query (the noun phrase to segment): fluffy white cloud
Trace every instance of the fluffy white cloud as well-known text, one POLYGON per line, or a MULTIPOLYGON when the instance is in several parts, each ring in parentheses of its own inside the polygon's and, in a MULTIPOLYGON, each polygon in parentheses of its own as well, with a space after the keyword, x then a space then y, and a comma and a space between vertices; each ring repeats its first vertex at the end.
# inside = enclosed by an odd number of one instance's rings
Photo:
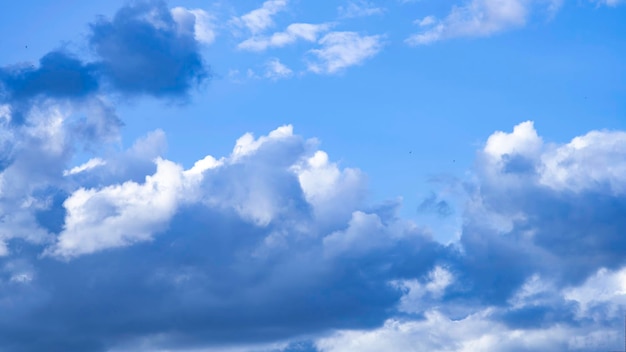
POLYGON ((568 190, 576 192, 606 187, 615 194, 624 194, 626 190, 626 183, 624 179, 626 172, 626 133, 619 131, 592 131, 583 136, 576 137, 568 144, 546 151, 541 159, 540 183, 557 190, 568 190))
POLYGON ((310 50, 310 53, 315 56, 317 60, 308 64, 308 69, 313 72, 318 73, 333 74, 351 66, 358 65, 379 53, 383 47, 383 36, 379 35, 367 36, 361 35, 355 32, 330 32, 323 37, 318 41, 322 48, 310 50))
MULTIPOLYGON (((303 143, 300 137, 294 135, 292 126, 283 126, 257 139, 249 133, 238 139, 231 155, 218 160, 210 155, 196 162, 192 168, 185 170, 173 162, 156 158, 156 172, 142 180, 128 181, 103 187, 83 188, 74 191, 63 204, 67 212, 63 231, 59 234, 57 243, 46 251, 50 255, 69 258, 111 248, 120 247, 151 240, 156 233, 163 231, 178 209, 183 205, 200 202, 216 208, 232 209, 242 217, 259 226, 265 226, 288 213, 291 200, 280 194, 282 185, 274 183, 282 177, 292 177, 316 214, 316 221, 326 225, 343 221, 362 198, 363 181, 358 171, 350 169, 340 170, 335 164, 329 163, 325 152, 317 151, 311 156, 297 153, 298 148, 294 149, 294 154, 279 162, 286 163, 283 168, 272 169, 265 165, 264 158, 274 159, 280 157, 261 151, 270 148, 285 148, 289 153, 289 146, 303 143), (254 173, 243 172, 247 168, 255 168, 254 173), (340 209, 347 206, 347 210, 340 209)), ((107 168, 130 162, 136 164, 136 158, 123 157, 109 161, 96 159, 65 172, 67 176, 93 172, 107 175, 107 168)), ((135 145, 129 152, 152 156, 150 139, 163 138, 162 132, 157 131, 135 145)), ((313 140, 304 144, 313 147, 313 140)))
POLYGON ((537 134, 531 121, 516 125, 512 133, 497 132, 490 136, 483 150, 484 160, 489 166, 481 170, 490 174, 496 186, 495 178, 499 178, 501 186, 508 179, 513 178, 517 183, 522 179, 559 191, 567 191, 580 192, 594 190, 606 190, 616 195, 626 192, 626 184, 623 179, 626 174, 626 133, 619 131, 592 131, 582 136, 576 137, 564 145, 546 144, 537 134))
POLYGON ((63 231, 59 234, 57 244, 48 252, 52 255, 63 257, 72 257, 105 249, 129 245, 137 242, 149 240, 154 233, 163 229, 173 215, 178 204, 185 195, 183 191, 185 181, 180 167, 169 161, 157 160, 157 170, 155 174, 146 178, 143 184, 130 181, 119 185, 109 186, 98 190, 82 188, 74 192, 64 203, 67 213, 63 231))
POLYGON ((302 160, 291 168, 297 175, 306 199, 313 207, 316 218, 323 223, 330 222, 345 221, 349 219, 353 210, 362 202, 366 193, 365 177, 358 169, 348 168, 341 170, 336 163, 330 162, 326 153, 322 151, 317 151, 310 157, 302 160))

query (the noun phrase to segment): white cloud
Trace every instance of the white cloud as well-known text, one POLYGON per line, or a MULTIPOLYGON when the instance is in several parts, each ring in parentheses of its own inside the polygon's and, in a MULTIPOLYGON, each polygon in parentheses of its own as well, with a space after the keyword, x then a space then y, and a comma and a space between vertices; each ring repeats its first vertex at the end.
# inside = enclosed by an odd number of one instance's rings
POLYGON ((317 40, 319 34, 325 32, 330 28, 330 24, 319 24, 295 23, 288 26, 285 31, 275 33, 268 37, 264 36, 260 37, 254 36, 242 42, 238 46, 239 49, 253 51, 263 51, 269 48, 274 48, 283 47, 287 45, 292 44, 301 39, 309 42, 313 42, 317 40))
POLYGON ((427 44, 441 40, 459 37, 469 37, 488 36, 509 29, 524 26, 528 19, 533 4, 533 0, 472 0, 463 5, 454 6, 449 14, 442 20, 435 21, 434 17, 430 16, 421 21, 428 28, 421 32, 413 35, 406 40, 409 45, 420 45, 427 44))
POLYGON ((392 244, 386 240, 390 237, 385 233, 386 229, 377 214, 369 214, 358 211, 354 212, 346 230, 338 231, 332 233, 324 238, 323 241, 325 252, 332 256, 347 252, 362 254, 374 249, 379 249, 392 244))
MULTIPOLYGON (((128 246, 138 242, 150 241, 158 233, 164 230, 178 209, 183 205, 201 203, 217 209, 226 209, 234 211, 243 219, 260 227, 264 227, 291 212, 291 204, 294 200, 280 192, 285 185, 276 181, 281 178, 293 180, 314 209, 319 227, 346 220, 345 210, 336 209, 342 205, 352 207, 346 211, 351 212, 361 199, 363 182, 358 171, 350 169, 341 170, 334 164, 328 162, 325 153, 317 150, 312 157, 293 145, 303 144, 300 137, 294 135, 292 126, 286 125, 256 139, 249 132, 238 139, 230 156, 217 159, 209 155, 198 161, 188 171, 168 160, 156 158, 156 171, 142 180, 129 180, 111 185, 77 189, 63 202, 67 212, 63 229, 55 245, 47 249, 47 254, 59 257, 70 258, 111 248, 128 246), (263 161, 268 158, 272 160, 278 157, 285 168, 279 168, 275 161, 263 161), (290 157, 276 156, 272 152, 280 154, 292 153, 290 157), (319 176, 321 180, 312 180, 313 175, 319 176), (242 172, 251 167, 253 172, 242 172), (323 187, 313 189, 316 184, 323 187)), ((109 168, 125 170, 125 163, 138 164, 137 158, 124 156, 108 160, 95 159, 68 172, 71 176, 109 173, 109 168)), ((163 133, 157 131, 124 154, 139 154, 145 157, 154 154, 151 140, 158 137, 163 138, 163 133)), ((306 142, 307 148, 312 148, 312 142, 306 142)))
MULTIPOLYGON (((427 16, 413 22, 423 28, 423 30, 407 38, 406 42, 410 45, 424 45, 443 40, 462 37, 482 37, 525 26, 535 13, 545 12, 549 18, 553 17, 561 8, 564 2, 563 0, 469 0, 459 5, 454 5, 449 13, 442 19, 438 19, 434 16, 427 16)), ((588 0, 598 4, 614 7, 624 2, 623 0, 588 0)))
POLYGON ((440 266, 436 266, 428 275, 426 283, 423 283, 416 279, 404 280, 395 280, 390 282, 391 285, 404 292, 397 309, 401 312, 412 313, 420 313, 430 309, 438 303, 433 301, 439 300, 445 292, 446 288, 452 284, 454 280, 453 274, 446 269, 440 266))
POLYGON ((273 140, 281 140, 293 138, 293 126, 289 125, 284 125, 272 131, 266 136, 262 136, 257 139, 254 138, 253 134, 247 133, 238 139, 232 152, 231 157, 234 161, 240 160, 242 158, 250 155, 259 150, 262 145, 273 140))
POLYGON ((317 61, 309 63, 308 68, 311 72, 320 73, 333 74, 351 66, 358 65, 377 54, 382 50, 383 44, 382 42, 383 38, 381 35, 363 36, 355 32, 332 32, 327 34, 318 41, 322 48, 310 50, 310 53, 317 57, 317 61))
POLYGON ((337 332, 331 336, 317 340, 316 346, 322 352, 414 351, 419 352, 425 351, 440 352, 473 352, 477 351, 492 352, 508 351, 512 352, 551 351, 561 351, 568 350, 568 346, 574 342, 577 337, 587 337, 591 332, 584 332, 559 326, 552 327, 545 329, 532 329, 524 330, 512 329, 491 319, 492 310, 488 309, 477 312, 459 320, 454 320, 435 310, 431 310, 425 313, 425 320, 419 321, 388 319, 382 327, 370 331, 346 330, 337 332))
POLYGON ((437 21, 435 17, 433 16, 427 16, 419 20, 414 21, 414 23, 419 25, 421 27, 427 27, 432 25, 436 23, 437 21))
POLYGON ((146 178, 143 184, 130 181, 119 185, 108 186, 101 189, 79 189, 63 202, 67 212, 63 231, 59 234, 57 243, 47 253, 60 257, 73 257, 106 249, 124 246, 138 242, 150 240, 153 234, 164 229, 171 217, 173 216, 179 202, 185 197, 183 185, 184 180, 182 170, 179 166, 171 162, 160 159, 157 163, 157 170, 155 174, 146 178))
POLYGON ((591 131, 585 135, 575 138, 569 143, 563 146, 547 150, 541 157, 542 168, 540 178, 541 183, 554 189, 561 190, 569 190, 577 192, 605 187, 615 194, 626 194, 626 183, 623 179, 626 175, 626 133, 618 131, 591 131))
POLYGON ((101 166, 106 164, 106 162, 100 158, 92 158, 86 162, 69 170, 65 170, 63 173, 64 176, 73 175, 92 169, 96 167, 101 166))
POLYGON ((380 15, 384 13, 384 9, 376 6, 371 2, 364 0, 358 0, 356 1, 348 1, 347 5, 338 7, 338 10, 340 17, 346 18, 365 17, 375 15, 380 15))
POLYGON ((351 168, 340 169, 336 163, 330 162, 326 153, 322 151, 317 151, 310 157, 293 166, 292 169, 297 175, 306 199, 313 207, 317 220, 324 223, 329 222, 341 222, 346 221, 352 216, 352 212, 363 200, 365 193, 365 188, 364 176, 359 170, 351 168))
POLYGON ((534 123, 531 121, 527 121, 515 126, 512 133, 507 133, 500 131, 493 133, 488 139, 484 148, 485 153, 495 159, 500 160, 505 155, 518 154, 528 156, 535 156, 542 146, 542 141, 537 134, 534 128, 534 123))
POLYGON ((623 312, 626 307, 626 268, 612 271, 605 268, 601 268, 592 276, 579 286, 566 288, 563 292, 564 298, 578 303, 579 309, 577 313, 580 318, 591 317, 601 321, 605 320, 612 317, 617 318, 621 318, 623 312), (589 312, 594 307, 603 307, 601 312, 589 312), (601 313, 602 317, 597 315, 601 313))
POLYGON ((233 22, 238 25, 246 27, 252 34, 256 34, 260 33, 274 25, 273 16, 286 8, 288 1, 286 0, 269 0, 264 2, 261 8, 256 9, 237 18, 233 19, 233 22))
POLYGON ((293 75, 293 71, 288 67, 282 63, 281 63, 279 59, 274 58, 267 63, 266 68, 265 77, 274 80, 288 78, 293 75))
POLYGON ((528 121, 515 126, 513 133, 496 132, 489 137, 483 151, 486 160, 491 166, 482 170, 492 175, 493 180, 500 179, 499 184, 504 184, 508 178, 520 183, 520 172, 511 172, 514 167, 521 166, 528 167, 532 174, 536 174, 536 178, 523 176, 525 180, 559 191, 566 190, 576 192, 605 189, 615 194, 624 194, 626 190, 626 183, 624 179, 626 172, 626 132, 616 131, 592 131, 582 136, 573 138, 569 143, 562 145, 545 144, 537 134, 532 121, 528 121))
POLYGON ((212 15, 201 9, 187 9, 183 7, 176 7, 171 9, 172 16, 177 23, 179 30, 188 33, 193 33, 194 38, 199 42, 205 44, 210 44, 214 42, 216 35, 214 22, 214 18, 212 15))
POLYGON ((9 122, 13 119, 11 108, 2 112, 6 115, 0 122, 0 148, 2 161, 8 164, 0 172, 0 253, 9 254, 10 249, 7 244, 10 239, 20 238, 35 244, 41 244, 52 240, 52 234, 38 222, 36 214, 50 208, 50 198, 44 191, 48 189, 68 187, 63 176, 65 168, 73 153, 76 143, 88 143, 98 139, 107 140, 118 131, 112 124, 112 112, 99 99, 88 99, 80 104, 60 103, 49 100, 44 100, 32 105, 28 110, 19 112, 26 123, 13 125, 9 122), (85 114, 86 118, 78 120, 72 118, 78 114, 85 114))

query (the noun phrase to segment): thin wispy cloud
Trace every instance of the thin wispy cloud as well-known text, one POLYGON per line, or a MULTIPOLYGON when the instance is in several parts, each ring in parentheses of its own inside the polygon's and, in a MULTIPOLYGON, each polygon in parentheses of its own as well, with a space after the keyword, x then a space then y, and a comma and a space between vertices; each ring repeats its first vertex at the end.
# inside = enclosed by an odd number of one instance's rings
POLYGON ((293 71, 279 60, 275 58, 267 62, 265 77, 271 79, 275 80, 288 78, 293 75, 293 71))
POLYGON ((320 73, 333 74, 351 66, 358 65, 379 53, 382 49, 384 45, 384 37, 380 35, 361 35, 355 32, 330 32, 320 39, 318 42, 321 47, 320 49, 313 49, 309 51, 316 59, 308 64, 308 69, 315 73, 320 73))
MULTIPOLYGON (((563 7, 563 0, 498 0, 494 1, 480 0, 472 0, 455 4, 447 15, 443 18, 439 19, 431 15, 413 21, 424 29, 408 37, 405 42, 411 45, 424 45, 447 39, 470 37, 485 37, 507 31, 521 28, 527 25, 532 18, 538 15, 546 16, 545 12, 550 19, 563 7)), ((616 6, 622 1, 602 1, 588 0, 603 5, 616 6)))
POLYGON ((263 3, 261 7, 251 11, 239 17, 233 18, 233 23, 246 28, 253 34, 258 34, 275 25, 273 17, 278 13, 286 9, 288 2, 287 0, 268 0, 263 3))
POLYGON ((311 42, 315 42, 320 34, 327 31, 332 26, 328 24, 292 23, 282 32, 277 32, 269 36, 264 36, 252 37, 238 44, 238 49, 253 51, 264 51, 270 48, 278 48, 293 44, 299 40, 311 42))
POLYGON ((374 15, 380 15, 384 14, 385 10, 381 7, 377 7, 374 3, 368 1, 362 0, 357 1, 348 1, 346 5, 339 6, 338 9, 339 16, 342 18, 349 18, 366 17, 374 15))
POLYGON ((451 12, 442 20, 437 20, 431 16, 418 20, 419 25, 427 28, 423 31, 413 35, 406 40, 411 45, 420 45, 432 43, 440 40, 461 37, 475 37, 486 36, 510 29, 524 26, 527 22, 531 10, 532 2, 524 0, 499 0, 495 1, 483 0, 472 0, 471 2, 458 6, 454 6, 451 12))

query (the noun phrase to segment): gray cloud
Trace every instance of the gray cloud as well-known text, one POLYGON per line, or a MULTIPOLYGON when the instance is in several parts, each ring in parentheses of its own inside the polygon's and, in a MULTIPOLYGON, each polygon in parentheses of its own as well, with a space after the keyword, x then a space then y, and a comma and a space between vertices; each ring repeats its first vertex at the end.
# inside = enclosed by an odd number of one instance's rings
POLYGON ((90 44, 101 59, 96 64, 100 71, 115 90, 125 94, 147 94, 159 97, 178 97, 186 95, 189 90, 210 76, 202 58, 193 32, 178 30, 178 25, 174 20, 170 11, 163 1, 149 1, 147 2, 134 2, 120 9, 112 20, 101 18, 91 25, 90 44))

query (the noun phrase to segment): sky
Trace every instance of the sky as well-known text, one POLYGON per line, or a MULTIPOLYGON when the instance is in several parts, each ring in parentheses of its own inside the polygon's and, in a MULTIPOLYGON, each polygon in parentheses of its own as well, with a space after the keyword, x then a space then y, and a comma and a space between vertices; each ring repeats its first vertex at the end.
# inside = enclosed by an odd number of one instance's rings
POLYGON ((555 351, 616 351, 624 348, 626 288, 626 2, 621 0, 266 0, 217 1, 203 0, 137 1, 21 0, 4 6, 0 21, 0 350, 9 352, 52 351, 120 352, 141 351, 182 352, 555 351))

